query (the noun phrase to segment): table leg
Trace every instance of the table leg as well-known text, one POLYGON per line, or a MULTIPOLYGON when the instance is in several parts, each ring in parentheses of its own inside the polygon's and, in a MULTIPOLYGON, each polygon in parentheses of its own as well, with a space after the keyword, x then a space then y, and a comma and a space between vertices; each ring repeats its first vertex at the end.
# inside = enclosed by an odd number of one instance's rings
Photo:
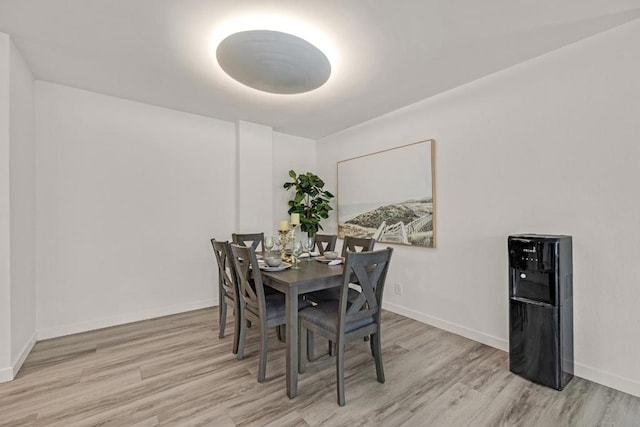
POLYGON ((287 395, 290 399, 296 397, 297 393, 298 358, 298 290, 291 287, 286 295, 286 312, 287 318, 286 339, 287 343, 286 364, 286 383, 287 395))

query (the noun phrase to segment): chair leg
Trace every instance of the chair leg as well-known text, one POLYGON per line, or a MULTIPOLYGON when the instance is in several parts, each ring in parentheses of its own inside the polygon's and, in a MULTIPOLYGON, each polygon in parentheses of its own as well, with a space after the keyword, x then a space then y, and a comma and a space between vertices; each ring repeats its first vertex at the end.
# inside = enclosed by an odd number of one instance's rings
POLYGON ((381 345, 380 332, 371 335, 371 341, 372 349, 374 349, 374 356, 376 368, 377 380, 378 382, 383 383, 385 382, 381 349, 381 345))
POLYGON ((298 373, 303 374, 306 369, 306 364, 308 356, 308 334, 305 329, 302 321, 300 321, 298 328, 298 341, 299 345, 298 354, 298 373))
POLYGON ((268 332, 264 321, 260 328, 261 342, 260 355, 258 375, 258 382, 264 382, 266 378, 267 349, 267 334, 268 332))
POLYGON ((336 355, 336 346, 334 342, 330 341, 328 343, 328 354, 333 357, 334 356, 336 355))
POLYGON ((317 355, 315 351, 315 336, 313 331, 307 328, 307 360, 312 362, 317 360, 321 357, 330 354, 332 348, 332 344, 330 341, 328 344, 328 351, 324 353, 317 355))
POLYGON ((305 337, 307 344, 307 351, 306 349, 307 356, 307 360, 310 361, 315 361, 317 358, 315 354, 315 335, 313 331, 309 330, 307 330, 306 339, 305 337))
POLYGON ((286 342, 286 325, 279 325, 277 328, 277 337, 280 342, 286 342))
POLYGON ((219 303, 220 303, 219 312, 219 338, 224 338, 225 327, 226 325, 227 308, 227 304, 224 298, 225 297, 222 297, 219 303))
POLYGON ((241 316, 239 310, 236 308, 234 308, 234 338, 233 347, 232 352, 233 350, 233 354, 237 354, 238 352, 240 333, 241 323, 241 316))
MULTIPOLYGON (((375 348, 374 341, 372 338, 368 340, 369 342, 370 350, 373 357, 375 358, 375 348)), ((369 336, 366 338, 370 338, 369 336)))
POLYGON ((344 357, 345 347, 343 342, 339 339, 336 345, 336 351, 337 355, 336 360, 336 371, 337 393, 337 397, 339 406, 345 406, 344 383, 344 357))
POLYGON ((246 320, 241 318, 240 323, 239 341, 238 346, 237 356, 237 360, 242 360, 243 358, 244 349, 246 338, 247 325, 247 321, 246 320))

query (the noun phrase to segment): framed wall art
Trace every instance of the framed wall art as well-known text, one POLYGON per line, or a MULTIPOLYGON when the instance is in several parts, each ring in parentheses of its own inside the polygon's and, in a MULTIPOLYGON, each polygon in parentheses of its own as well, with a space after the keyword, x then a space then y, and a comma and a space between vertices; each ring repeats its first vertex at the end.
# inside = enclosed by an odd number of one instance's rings
POLYGON ((435 140, 431 139, 338 162, 337 166, 338 182, 338 232, 340 239, 346 236, 365 237, 373 237, 379 242, 434 248, 436 243, 435 198, 435 140))

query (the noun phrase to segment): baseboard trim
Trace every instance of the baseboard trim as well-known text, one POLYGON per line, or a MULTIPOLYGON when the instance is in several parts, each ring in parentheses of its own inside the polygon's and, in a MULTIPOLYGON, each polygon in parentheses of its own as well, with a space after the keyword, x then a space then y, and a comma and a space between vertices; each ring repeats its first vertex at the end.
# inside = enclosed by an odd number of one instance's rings
MULTIPOLYGON (((383 308, 393 312, 441 329, 490 346, 508 352, 509 350, 509 341, 469 328, 410 309, 395 304, 383 302, 383 308)), ((574 362, 574 372, 575 376, 630 394, 635 396, 640 397, 640 382, 625 378, 612 373, 603 371, 580 363, 574 362)))
POLYGON ((132 313, 128 313, 110 317, 72 324, 61 325, 53 327, 37 329, 37 339, 41 340, 59 337, 124 324, 190 311, 206 308, 218 305, 218 297, 213 299, 197 301, 165 307, 160 307, 132 313))
POLYGON ((35 345, 37 341, 37 332, 34 332, 27 342, 26 342, 18 356, 17 360, 13 364, 13 371, 12 373, 13 377, 12 379, 16 377, 20 369, 35 345))
POLYGON ((37 335, 35 331, 25 344, 21 350, 17 358, 12 365, 6 368, 0 369, 0 383, 12 381, 17 375, 24 362, 30 353, 34 346, 36 342, 37 335))
POLYGON ((395 304, 383 302, 383 308, 393 312, 418 321, 470 339, 507 352, 509 351, 508 341, 479 331, 432 316, 404 307, 395 304))
POLYGON ((574 363, 574 372, 575 376, 580 377, 599 384, 627 393, 640 398, 640 382, 635 381, 627 378, 621 377, 615 374, 597 369, 580 363, 574 363))
POLYGON ((0 383, 8 382, 13 380, 13 367, 6 367, 8 368, 4 368, 0 369, 0 383))

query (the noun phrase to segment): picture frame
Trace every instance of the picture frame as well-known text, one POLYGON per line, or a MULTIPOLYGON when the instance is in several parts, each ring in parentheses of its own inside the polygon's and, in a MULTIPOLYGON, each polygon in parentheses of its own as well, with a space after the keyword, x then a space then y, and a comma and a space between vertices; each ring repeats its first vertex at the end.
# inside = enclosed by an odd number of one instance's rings
POLYGON ((432 248, 436 247, 435 174, 435 139, 421 141, 337 162, 337 197, 338 235, 341 239, 347 236, 375 238, 377 242, 432 248))

